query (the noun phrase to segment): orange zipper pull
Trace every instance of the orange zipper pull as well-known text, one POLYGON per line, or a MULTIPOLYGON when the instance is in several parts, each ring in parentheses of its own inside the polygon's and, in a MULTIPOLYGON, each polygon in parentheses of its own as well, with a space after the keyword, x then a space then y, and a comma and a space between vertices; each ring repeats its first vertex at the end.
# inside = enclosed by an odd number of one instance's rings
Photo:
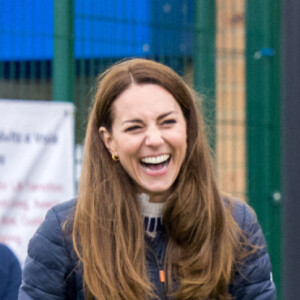
POLYGON ((160 268, 159 273, 160 282, 164 283, 165 281, 165 273, 163 269, 161 269, 160 268))

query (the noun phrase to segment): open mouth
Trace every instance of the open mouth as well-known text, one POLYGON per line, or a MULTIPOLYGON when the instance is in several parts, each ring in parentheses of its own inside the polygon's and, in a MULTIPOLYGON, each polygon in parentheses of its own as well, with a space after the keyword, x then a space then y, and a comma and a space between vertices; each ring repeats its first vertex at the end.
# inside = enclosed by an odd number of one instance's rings
POLYGON ((160 170, 167 167, 170 162, 171 156, 170 154, 166 154, 162 155, 154 157, 148 157, 142 158, 140 162, 142 166, 148 169, 149 170, 160 170))

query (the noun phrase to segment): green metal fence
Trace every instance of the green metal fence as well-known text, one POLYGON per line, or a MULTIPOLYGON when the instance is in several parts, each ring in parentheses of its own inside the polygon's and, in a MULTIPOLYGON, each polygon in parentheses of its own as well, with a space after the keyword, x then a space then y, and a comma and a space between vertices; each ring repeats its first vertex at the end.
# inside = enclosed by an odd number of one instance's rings
POLYGON ((272 259, 274 278, 278 288, 278 294, 281 295, 281 201, 281 192, 280 165, 281 161, 280 154, 280 72, 279 68, 280 64, 280 1, 259 1, 255 0, 247 2, 246 10, 247 14, 246 55, 247 71, 246 75, 247 97, 247 157, 248 197, 257 214, 267 239, 270 255, 272 259))
POLYGON ((209 126, 210 141, 215 154, 217 175, 221 189, 249 202, 255 209, 266 236, 274 268, 274 278, 280 295, 280 269, 280 204, 279 93, 279 52, 280 0, 227 0, 157 0, 139 1, 114 0, 110 1, 76 0, 20 0, 16 2, 17 11, 8 8, 14 1, 1 0, 0 11, 6 11, 6 20, 13 20, 19 24, 32 24, 27 26, 0 23, 0 40, 11 44, 10 53, 0 49, 0 98, 40 100, 73 101, 76 107, 76 144, 82 144, 96 76, 108 66, 118 60, 130 56, 148 57, 170 65, 203 96, 205 113, 209 126), (37 16, 50 19, 39 23, 37 16), (33 55, 38 48, 44 55, 33 55), (27 57, 23 55, 26 49, 31 48, 27 57))

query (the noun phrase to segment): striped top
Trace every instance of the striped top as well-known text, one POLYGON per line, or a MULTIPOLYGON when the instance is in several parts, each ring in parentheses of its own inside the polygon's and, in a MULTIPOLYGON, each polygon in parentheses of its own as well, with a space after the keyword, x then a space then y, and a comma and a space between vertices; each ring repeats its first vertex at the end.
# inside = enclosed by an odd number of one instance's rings
POLYGON ((165 202, 161 203, 159 203, 149 202, 149 197, 147 194, 143 193, 138 195, 138 199, 140 203, 141 208, 141 212, 144 217, 145 231, 145 232, 149 237, 154 238, 156 237, 157 232, 158 232, 162 230, 162 221, 163 211, 165 206, 165 202))

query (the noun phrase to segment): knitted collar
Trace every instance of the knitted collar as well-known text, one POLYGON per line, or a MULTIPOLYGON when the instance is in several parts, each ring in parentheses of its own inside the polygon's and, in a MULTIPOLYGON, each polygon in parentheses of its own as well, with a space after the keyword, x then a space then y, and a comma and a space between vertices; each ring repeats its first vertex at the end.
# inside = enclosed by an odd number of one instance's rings
POLYGON ((147 194, 143 193, 138 195, 138 199, 140 204, 141 212, 141 213, 144 217, 145 232, 149 237, 154 238, 156 237, 157 233, 158 232, 162 230, 162 221, 163 211, 165 206, 165 202, 161 203, 157 203, 149 202, 149 197, 147 194))

